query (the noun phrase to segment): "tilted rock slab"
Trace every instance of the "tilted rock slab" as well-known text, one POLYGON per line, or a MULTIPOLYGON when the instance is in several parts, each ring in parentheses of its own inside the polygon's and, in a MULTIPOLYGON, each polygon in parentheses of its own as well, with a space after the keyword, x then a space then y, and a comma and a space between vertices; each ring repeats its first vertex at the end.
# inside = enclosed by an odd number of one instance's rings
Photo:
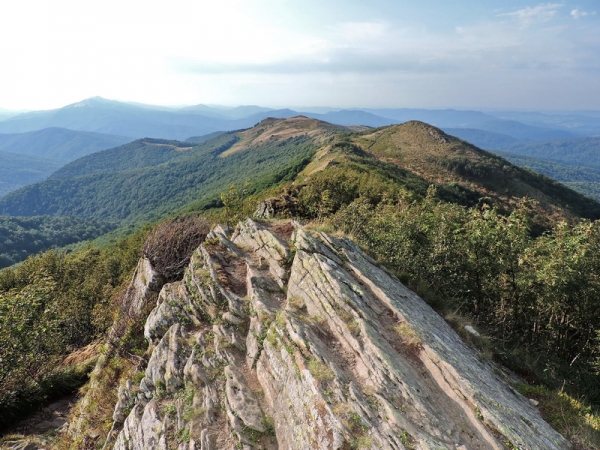
MULTIPOLYGON (((147 313, 146 309, 155 299, 164 285, 164 278, 154 270, 149 260, 141 257, 123 298, 123 307, 128 318, 133 321, 143 318, 147 313)), ((93 442, 100 436, 90 437, 96 434, 96 430, 89 430, 85 412, 93 407, 94 400, 92 398, 94 393, 104 388, 98 381, 97 375, 105 369, 111 358, 118 340, 126 326, 124 322, 115 322, 108 333, 107 346, 106 352, 100 356, 90 377, 91 380, 87 387, 87 393, 78 403, 72 413, 76 418, 69 424, 69 432, 73 437, 82 436, 93 442)), ((131 384, 129 380, 126 385, 121 387, 118 394, 120 400, 115 408, 113 419, 117 425, 124 421, 123 413, 124 405, 131 403, 131 384)), ((109 436, 113 433, 111 429, 109 436)))
MULTIPOLYGON (((194 254, 182 281, 164 286, 146 324, 145 335, 153 349, 132 410, 119 428, 118 436, 106 443, 116 449, 171 449, 189 450, 254 449, 502 449, 555 450, 571 448, 568 442, 541 419, 537 409, 502 380, 468 348, 440 316, 348 239, 338 239, 322 233, 310 233, 297 224, 246 220, 233 232, 220 226, 194 254)), ((121 388, 120 397, 131 401, 131 383, 121 388)))

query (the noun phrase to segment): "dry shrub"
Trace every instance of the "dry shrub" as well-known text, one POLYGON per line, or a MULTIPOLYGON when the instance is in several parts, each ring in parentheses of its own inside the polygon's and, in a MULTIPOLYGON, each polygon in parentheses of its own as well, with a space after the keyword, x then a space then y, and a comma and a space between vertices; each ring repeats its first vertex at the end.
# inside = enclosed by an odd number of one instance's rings
POLYGON ((416 349, 420 347, 422 343, 417 333, 405 322, 401 322, 401 323, 394 325, 393 329, 401 339, 404 345, 416 349))
POLYGON ((205 239, 209 231, 209 225, 203 218, 187 216, 169 220, 156 226, 149 235, 143 247, 143 256, 149 260, 155 270, 169 282, 178 279, 187 265, 194 251, 205 239))

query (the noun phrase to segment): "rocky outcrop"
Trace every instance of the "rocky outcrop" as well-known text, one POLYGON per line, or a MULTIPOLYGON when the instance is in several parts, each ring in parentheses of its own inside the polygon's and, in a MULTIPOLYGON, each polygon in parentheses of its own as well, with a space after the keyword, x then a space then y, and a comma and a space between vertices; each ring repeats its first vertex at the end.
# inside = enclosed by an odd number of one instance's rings
POLYGON ((284 193, 280 196, 266 199, 258 204, 255 212, 254 217, 258 219, 269 219, 277 217, 297 217, 298 207, 297 192, 292 192, 289 190, 284 190, 284 193))
MULTIPOLYGON (((95 442, 100 436, 97 430, 88 429, 87 411, 94 408, 94 393, 104 389, 98 375, 105 370, 114 354, 117 343, 120 338, 125 332, 128 322, 134 322, 144 318, 148 308, 162 290, 164 283, 164 278, 154 270, 148 259, 141 258, 135 270, 131 281, 123 296, 122 307, 126 320, 117 320, 109 330, 106 349, 100 356, 90 376, 90 381, 86 389, 87 393, 78 403, 72 413, 74 419, 69 425, 69 433, 73 436, 85 437, 84 442, 95 442)), ((114 410, 113 418, 117 426, 123 422, 125 413, 129 406, 135 402, 131 381, 127 380, 127 385, 120 388, 118 395, 120 399, 114 410)))
POLYGON ((144 330, 152 351, 140 386, 122 385, 115 413, 116 431, 105 446, 117 449, 331 449, 567 449, 570 444, 543 421, 534 406, 496 375, 429 306, 347 239, 309 231, 291 222, 259 223, 248 219, 233 231, 220 226, 194 254, 182 281, 164 285, 144 330))

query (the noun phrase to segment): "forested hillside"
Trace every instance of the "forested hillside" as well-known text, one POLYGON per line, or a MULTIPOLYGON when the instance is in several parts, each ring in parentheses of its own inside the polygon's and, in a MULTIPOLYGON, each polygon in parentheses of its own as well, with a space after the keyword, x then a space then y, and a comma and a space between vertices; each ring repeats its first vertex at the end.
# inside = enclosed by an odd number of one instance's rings
POLYGON ((527 168, 550 177, 564 184, 582 194, 600 200, 600 190, 597 184, 597 174, 599 166, 600 140, 596 137, 585 137, 536 141, 520 140, 507 135, 476 129, 446 128, 445 132, 458 137, 485 149, 491 150, 518 166, 527 168))
POLYGON ((0 134, 0 197, 23 186, 35 183, 45 179, 64 164, 91 153, 111 148, 128 142, 133 139, 121 136, 115 136, 97 133, 70 130, 61 128, 47 128, 26 133, 8 134, 0 134))
MULTIPOLYGON (((140 379, 140 358, 148 358, 148 343, 142 338, 143 320, 130 315, 124 286, 141 251, 167 281, 178 280, 196 245, 206 238, 209 226, 199 215, 211 207, 206 220, 234 225, 267 199, 274 215, 298 218, 313 228, 338 232, 356 241, 399 279, 438 309, 478 352, 480 358, 504 363, 538 387, 515 385, 521 391, 540 400, 547 420, 575 443, 600 443, 600 421, 585 403, 600 406, 598 365, 600 322, 600 242, 598 224, 600 205, 549 179, 526 170, 420 122, 356 131, 302 117, 283 120, 269 119, 248 130, 224 134, 190 149, 188 143, 143 140, 80 160, 57 173, 53 179, 10 195, 0 202, 3 212, 13 207, 15 212, 31 204, 30 213, 40 210, 109 219, 121 225, 143 222, 185 209, 187 213, 104 249, 90 247, 67 254, 54 250, 29 259, 20 266, 0 271, 0 359, 11 362, 0 372, 0 415, 11 421, 38 402, 79 386, 98 351, 86 350, 86 364, 74 364, 66 357, 110 331, 110 362, 94 382, 111 388, 98 391, 86 419, 99 435, 108 434, 118 389, 129 378, 140 379), (475 338, 461 327, 468 322, 484 335, 475 338)), ((77 448, 81 441, 61 442, 67 448, 77 448)), ((214 237, 206 245, 221 246, 214 237)), ((223 326, 220 317, 213 324, 223 326)))
POLYGON ((24 133, 10 134, 0 134, 0 152, 4 151, 16 154, 47 158, 64 164, 91 153, 121 145, 132 140, 132 138, 122 136, 66 129, 53 127, 24 133))
POLYGON ((63 247, 67 245, 96 238, 114 229, 111 225, 94 222, 89 222, 73 216, 63 217, 40 216, 34 217, 18 217, 0 216, 0 269, 25 260, 29 256, 54 247, 63 247))
POLYGON ((555 140, 542 142, 533 142, 503 147, 502 150, 508 152, 526 156, 534 157, 558 161, 566 163, 587 166, 600 167, 600 137, 584 137, 580 138, 555 140))
POLYGON ((63 166, 50 177, 50 179, 67 179, 96 173, 126 171, 155 166, 179 157, 183 156, 182 152, 192 149, 193 144, 157 139, 147 138, 141 140, 137 140, 125 145, 89 155, 63 166))
POLYGON ((600 218, 600 209, 598 203, 582 196, 549 178, 520 168, 497 156, 446 134, 440 130, 420 122, 407 122, 405 124, 365 131, 357 135, 354 141, 382 160, 389 161, 425 178, 428 182, 458 193, 463 197, 469 197, 476 201, 483 197, 491 197, 494 205, 506 211, 512 210, 520 198, 527 197, 536 201, 535 209, 540 211, 540 218, 579 216, 594 219, 600 218))
POLYGON ((32 184, 44 179, 62 165, 59 162, 44 158, 4 152, 0 152, 0 197, 25 185, 32 184))
POLYGON ((181 151, 181 144, 174 144, 162 141, 160 145, 149 145, 147 141, 141 141, 106 153, 102 152, 80 160, 64 168, 47 181, 23 188, 0 200, 0 210, 4 214, 25 216, 36 215, 74 215, 89 220, 107 221, 123 225, 141 223, 158 218, 192 202, 203 208, 218 204, 220 192, 230 184, 251 181, 252 191, 281 180, 289 179, 306 164, 314 151, 315 145, 312 139, 299 134, 268 142, 261 142, 247 151, 238 151, 226 157, 220 155, 240 140, 236 134, 226 134, 192 148, 185 144, 186 151, 181 151))

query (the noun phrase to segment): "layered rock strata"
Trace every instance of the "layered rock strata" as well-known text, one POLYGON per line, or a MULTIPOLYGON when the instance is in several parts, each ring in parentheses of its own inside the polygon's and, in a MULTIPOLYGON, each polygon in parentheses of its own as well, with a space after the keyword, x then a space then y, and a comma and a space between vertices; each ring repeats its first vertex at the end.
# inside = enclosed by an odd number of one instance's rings
POLYGON ((139 387, 129 380, 121 389, 115 411, 115 432, 106 445, 117 449, 339 449, 569 449, 567 441, 542 420, 537 410, 490 369, 429 306, 347 239, 307 230, 291 222, 258 223, 249 219, 233 230, 218 226, 194 254, 182 281, 164 285, 146 322, 145 335, 153 349, 139 387))

